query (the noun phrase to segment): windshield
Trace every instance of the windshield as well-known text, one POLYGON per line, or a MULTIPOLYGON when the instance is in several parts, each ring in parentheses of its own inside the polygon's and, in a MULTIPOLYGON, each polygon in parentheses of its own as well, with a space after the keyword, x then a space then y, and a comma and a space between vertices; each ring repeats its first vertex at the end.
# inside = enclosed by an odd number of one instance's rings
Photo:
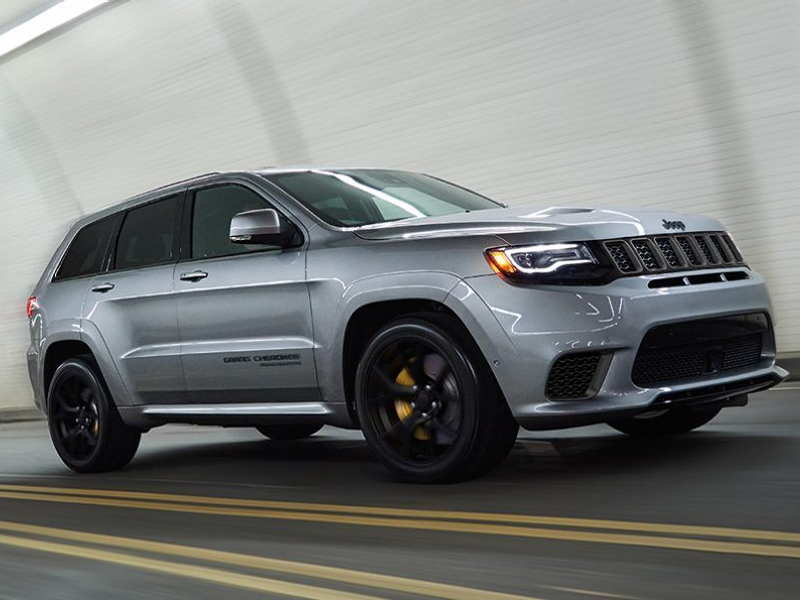
POLYGON ((500 207, 501 205, 468 190, 429 176, 401 171, 365 169, 333 171, 318 170, 267 175, 265 177, 304 205, 326 223, 341 227, 352 227, 418 217, 445 215, 500 207))

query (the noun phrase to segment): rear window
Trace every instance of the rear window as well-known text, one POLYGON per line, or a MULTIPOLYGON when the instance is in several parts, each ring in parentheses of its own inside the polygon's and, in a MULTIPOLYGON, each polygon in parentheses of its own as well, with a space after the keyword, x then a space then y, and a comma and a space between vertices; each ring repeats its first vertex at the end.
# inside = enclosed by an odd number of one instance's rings
POLYGON ((120 215, 113 215, 85 226, 77 233, 65 255, 54 279, 60 280, 96 274, 102 270, 110 241, 119 222, 120 215))
POLYGON ((180 204, 178 195, 156 201, 131 210, 127 213, 121 229, 117 243, 115 263, 115 269, 138 268, 172 261, 175 257, 175 232, 180 204))

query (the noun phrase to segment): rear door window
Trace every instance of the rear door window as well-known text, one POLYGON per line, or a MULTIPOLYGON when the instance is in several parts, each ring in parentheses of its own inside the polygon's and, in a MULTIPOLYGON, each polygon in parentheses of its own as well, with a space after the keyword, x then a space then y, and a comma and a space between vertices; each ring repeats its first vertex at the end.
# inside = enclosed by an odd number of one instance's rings
POLYGON ((121 215, 113 215, 85 226, 77 233, 65 255, 54 279, 59 280, 92 275, 102 271, 110 242, 119 223, 121 215))
POLYGON ((138 268, 170 262, 176 259, 176 230, 181 204, 181 196, 176 195, 135 208, 127 212, 117 241, 114 269, 138 268))

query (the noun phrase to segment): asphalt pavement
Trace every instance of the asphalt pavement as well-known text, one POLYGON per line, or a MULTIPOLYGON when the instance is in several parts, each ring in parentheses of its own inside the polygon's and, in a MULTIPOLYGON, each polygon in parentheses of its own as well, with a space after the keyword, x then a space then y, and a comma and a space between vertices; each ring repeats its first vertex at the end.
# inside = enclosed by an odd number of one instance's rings
POLYGON ((305 441, 273 443, 255 430, 171 426, 148 432, 134 461, 123 471, 95 476, 75 475, 62 466, 50 445, 44 421, 0 424, 0 598, 48 599, 237 598, 269 597, 340 598, 682 598, 800 598, 800 385, 793 383, 751 397, 749 407, 727 409, 712 423, 692 434, 649 441, 633 440, 602 425, 558 432, 522 432, 511 456, 495 472, 475 481, 441 487, 401 483, 373 459, 360 433, 327 428, 305 441))

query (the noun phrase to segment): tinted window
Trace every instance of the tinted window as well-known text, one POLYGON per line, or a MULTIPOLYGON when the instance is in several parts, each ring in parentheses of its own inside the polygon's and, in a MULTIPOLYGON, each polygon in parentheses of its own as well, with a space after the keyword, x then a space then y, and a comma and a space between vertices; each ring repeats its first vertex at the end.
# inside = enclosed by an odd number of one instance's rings
POLYGON ((174 258, 174 249, 175 227, 180 204, 180 196, 166 198, 128 211, 122 226, 117 244, 115 262, 115 269, 133 268, 168 262, 174 258))
POLYGON ((390 170, 361 169, 355 170, 294 172, 267 176, 267 178, 307 207, 321 219, 335 226, 357 226, 417 217, 438 216, 501 207, 497 203, 468 190, 426 175, 390 170))
POLYGON ((65 255, 55 279, 63 279, 94 274, 101 271, 110 240, 119 221, 119 216, 115 215, 87 225, 78 232, 65 255))
POLYGON ((223 185, 200 190, 195 193, 192 224, 192 258, 212 258, 268 249, 270 246, 231 243, 229 239, 230 225, 232 218, 238 213, 256 209, 271 208, 261 196, 246 188, 236 185, 223 185))

